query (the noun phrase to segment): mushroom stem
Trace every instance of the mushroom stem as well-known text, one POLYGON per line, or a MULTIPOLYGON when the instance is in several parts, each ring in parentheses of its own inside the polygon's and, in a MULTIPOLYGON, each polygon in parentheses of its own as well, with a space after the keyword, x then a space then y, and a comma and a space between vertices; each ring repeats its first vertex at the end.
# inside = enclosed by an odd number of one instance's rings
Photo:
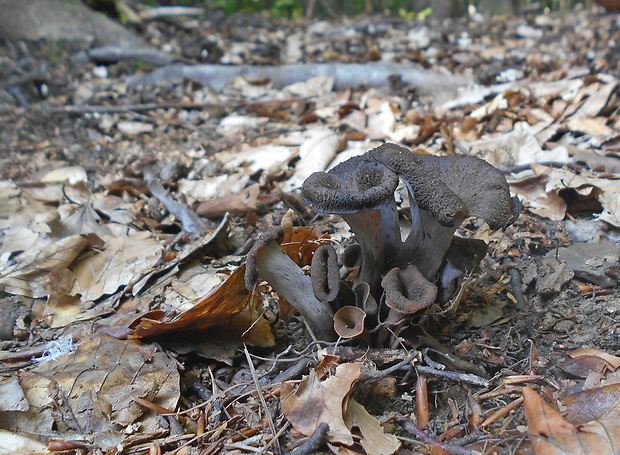
POLYGON ((398 256, 396 263, 399 267, 404 268, 409 264, 414 264, 426 279, 434 281, 440 268, 443 263, 455 232, 462 221, 463 216, 456 220, 453 226, 444 226, 429 212, 418 207, 413 194, 407 183, 409 195, 411 218, 412 225, 409 233, 398 256))
POLYGON ((289 302, 308 322, 317 337, 322 340, 335 340, 333 325, 333 313, 329 304, 320 302, 314 295, 312 285, 311 278, 303 273, 302 271, 282 249, 275 240, 258 249, 256 253, 256 264, 259 278, 268 282, 275 291, 289 302))
POLYGON ((365 282, 369 284, 373 295, 378 299, 381 294, 380 282, 382 272, 391 266, 402 246, 398 221, 398 214, 396 204, 393 199, 388 206, 381 209, 363 209, 357 212, 340 214, 357 237, 361 247, 362 261, 360 272, 355 280, 355 284, 365 282))

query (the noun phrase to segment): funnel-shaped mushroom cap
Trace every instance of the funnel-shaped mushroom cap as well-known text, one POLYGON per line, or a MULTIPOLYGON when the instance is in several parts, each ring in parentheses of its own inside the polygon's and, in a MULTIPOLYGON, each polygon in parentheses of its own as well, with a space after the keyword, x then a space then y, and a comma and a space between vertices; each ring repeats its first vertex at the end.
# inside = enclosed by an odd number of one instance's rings
POLYGON ((360 308, 352 306, 344 306, 334 314, 334 329, 337 334, 344 339, 354 338, 361 335, 364 331, 364 322, 366 318, 366 313, 360 308))
POLYGON ((369 152, 373 157, 397 174, 405 182, 413 196, 418 207, 431 213, 442 226, 452 226, 460 224, 468 214, 466 205, 460 197, 453 191, 433 172, 425 167, 419 156, 414 154, 409 150, 392 143, 386 143, 374 149, 369 152))
POLYGON ((302 191, 303 197, 313 203, 316 212, 340 214, 356 212, 365 208, 379 208, 388 206, 394 197, 394 192, 398 184, 398 177, 391 171, 368 155, 364 154, 350 159, 336 166, 328 172, 317 172, 309 176, 303 184, 302 191))
POLYGON ((518 215, 517 203, 511 198, 508 185, 500 171, 487 162, 478 158, 469 156, 439 156, 417 155, 407 149, 391 143, 386 143, 372 150, 370 154, 400 176, 407 184, 419 208, 431 212, 441 225, 447 226, 458 225, 459 212, 467 216, 477 216, 483 218, 492 229, 504 228, 513 223, 518 215))
POLYGON ((328 172, 317 172, 308 177, 301 188, 303 197, 313 203, 316 212, 340 214, 355 234, 361 246, 362 260, 360 272, 355 282, 367 282, 378 298, 380 294, 379 285, 382 271, 387 268, 386 264, 392 265, 390 261, 396 256, 402 245, 398 223, 398 213, 393 194, 398 184, 398 176, 367 154, 348 159, 328 172))
POLYGON ((337 254, 333 246, 329 245, 321 245, 314 253, 311 264, 311 280, 314 294, 317 299, 322 302, 331 301, 337 297, 340 287, 340 280, 337 254))
POLYGON ((404 269, 394 268, 386 274, 381 283, 384 290, 385 302, 387 306, 406 314, 411 314, 419 311, 429 306, 434 302, 437 295, 437 287, 425 278, 415 266, 411 265, 404 269))

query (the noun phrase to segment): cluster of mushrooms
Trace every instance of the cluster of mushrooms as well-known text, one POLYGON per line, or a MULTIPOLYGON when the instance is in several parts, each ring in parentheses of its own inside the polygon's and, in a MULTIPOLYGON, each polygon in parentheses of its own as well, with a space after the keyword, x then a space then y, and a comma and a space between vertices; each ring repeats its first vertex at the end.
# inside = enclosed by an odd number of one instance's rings
POLYGON ((276 227, 263 234, 248 256, 246 267, 246 285, 251 291, 259 280, 265 281, 300 312, 319 339, 330 340, 337 338, 369 337, 372 332, 378 333, 373 343, 382 343, 388 333, 397 333, 409 316, 426 308, 435 302, 446 302, 454 292, 461 278, 472 271, 487 253, 487 244, 481 240, 461 238, 453 234, 466 218, 474 216, 484 219, 492 230, 503 229, 515 221, 519 210, 519 202, 511 197, 507 183, 502 174, 488 162, 469 156, 439 156, 419 155, 392 143, 386 143, 360 156, 353 157, 326 172, 316 172, 306 179, 302 188, 303 198, 312 204, 317 214, 339 214, 350 227, 357 241, 339 255, 331 244, 321 245, 313 255, 309 276, 283 251, 276 239, 282 232, 276 227), (401 180, 408 190, 411 226, 406 238, 402 238, 395 194, 401 180))

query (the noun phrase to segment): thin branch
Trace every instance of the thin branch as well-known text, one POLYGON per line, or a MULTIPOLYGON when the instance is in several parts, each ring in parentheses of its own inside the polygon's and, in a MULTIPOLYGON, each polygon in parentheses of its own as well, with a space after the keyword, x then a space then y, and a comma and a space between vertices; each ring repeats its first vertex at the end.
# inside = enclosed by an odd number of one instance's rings
MULTIPOLYGON (((272 417, 263 394, 262 388, 259 380, 246 344, 244 342, 244 350, 252 376, 257 393, 267 418, 271 432, 275 437, 278 434, 272 417)), ((281 453, 282 452, 279 441, 275 440, 278 447, 278 452, 281 453)))

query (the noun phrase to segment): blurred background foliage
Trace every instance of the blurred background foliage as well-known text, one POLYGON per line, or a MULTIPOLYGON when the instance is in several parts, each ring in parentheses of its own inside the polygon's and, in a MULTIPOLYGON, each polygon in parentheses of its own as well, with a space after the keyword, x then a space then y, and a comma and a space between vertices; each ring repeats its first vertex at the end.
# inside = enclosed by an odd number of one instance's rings
MULTIPOLYGON (((457 17, 476 12, 487 14, 510 14, 539 13, 551 11, 567 11, 579 5, 589 6, 592 0, 424 0, 205 0, 201 1, 195 0, 83 0, 94 9, 110 14, 111 10, 122 11, 122 3, 140 4, 144 6, 183 6, 202 7, 209 12, 221 12, 228 15, 237 13, 248 14, 263 14, 279 18, 336 18, 342 16, 358 16, 364 14, 378 14, 397 15, 409 19, 416 17, 423 18, 430 16, 439 17, 457 17), (102 7, 107 3, 107 8, 102 7)), ((620 0, 612 0, 619 4, 620 0)))
POLYGON ((434 0, 430 1, 418 0, 210 0, 210 8, 219 9, 228 14, 239 12, 244 13, 255 13, 264 12, 277 17, 309 17, 308 11, 312 10, 312 16, 324 17, 347 16, 356 16, 362 14, 396 14, 410 18, 417 16, 422 18, 431 14, 442 16, 451 16, 474 11, 496 14, 505 14, 525 12, 564 10, 574 7, 577 2, 568 0, 544 0, 540 1, 524 0, 434 0))

